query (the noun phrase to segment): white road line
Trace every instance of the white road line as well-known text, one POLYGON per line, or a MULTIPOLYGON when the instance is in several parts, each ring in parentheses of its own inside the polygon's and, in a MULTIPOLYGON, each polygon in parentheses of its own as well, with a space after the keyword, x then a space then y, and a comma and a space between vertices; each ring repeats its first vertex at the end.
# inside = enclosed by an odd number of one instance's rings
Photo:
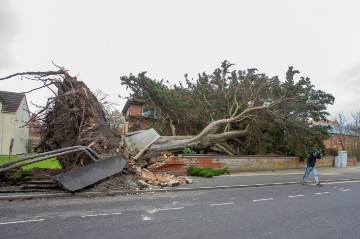
POLYGON ((316 195, 329 194, 329 192, 323 192, 321 193, 315 193, 316 195))
POLYGON ((103 214, 99 214, 85 215, 81 216, 82 218, 89 217, 105 216, 115 215, 119 215, 122 213, 119 212, 117 213, 113 213, 103 214))
POLYGON ((343 192, 351 191, 351 189, 343 189, 345 190, 340 190, 343 192))
POLYGON ((179 207, 177 208, 169 208, 157 209, 157 211, 164 211, 173 210, 177 210, 184 209, 184 207, 179 207))
POLYGON ((37 222, 44 221, 44 219, 38 219, 36 220, 31 220, 17 221, 8 222, 0 223, 0 225, 15 224, 22 223, 37 222))
POLYGON ((266 201, 272 200, 275 198, 269 198, 267 199, 262 199, 252 200, 253 202, 266 201))
POLYGON ((177 210, 184 209, 184 207, 179 207, 177 208, 164 208, 160 209, 162 208, 158 209, 155 209, 147 211, 148 213, 152 214, 159 211, 164 211, 173 210, 177 210))
POLYGON ((142 220, 147 221, 148 220, 152 220, 152 218, 148 216, 144 216, 143 215, 142 220))
POLYGON ((216 206, 229 205, 234 204, 234 202, 230 202, 228 203, 224 203, 214 204, 210 204, 210 206, 216 206))
POLYGON ((290 198, 303 197, 305 195, 295 195, 293 196, 287 196, 290 198))

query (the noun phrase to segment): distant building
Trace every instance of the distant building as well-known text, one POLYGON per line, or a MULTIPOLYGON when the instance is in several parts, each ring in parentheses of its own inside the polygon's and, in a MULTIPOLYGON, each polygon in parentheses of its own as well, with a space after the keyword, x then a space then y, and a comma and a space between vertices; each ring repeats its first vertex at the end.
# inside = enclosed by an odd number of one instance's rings
POLYGON ((160 117, 158 113, 153 107, 149 106, 144 102, 137 100, 132 99, 127 101, 122 111, 125 121, 123 127, 123 134, 131 132, 153 128, 162 136, 175 136, 173 135, 184 136, 189 135, 186 129, 187 128, 186 124, 181 123, 176 125, 176 127, 171 127, 169 122, 164 127, 164 123, 160 117))
POLYGON ((10 92, 0 91, 0 155, 19 154, 28 153, 29 129, 24 125, 29 121, 30 117, 27 102, 25 94, 21 93, 16 93, 10 92))
POLYGON ((329 127, 328 131, 329 137, 329 139, 325 140, 324 139, 324 144, 327 149, 336 148, 334 149, 341 150, 347 150, 357 142, 359 136, 358 135, 356 131, 350 129, 344 128, 345 129, 340 128, 336 121, 329 121, 325 122, 321 121, 323 122, 316 122, 315 124, 329 127))

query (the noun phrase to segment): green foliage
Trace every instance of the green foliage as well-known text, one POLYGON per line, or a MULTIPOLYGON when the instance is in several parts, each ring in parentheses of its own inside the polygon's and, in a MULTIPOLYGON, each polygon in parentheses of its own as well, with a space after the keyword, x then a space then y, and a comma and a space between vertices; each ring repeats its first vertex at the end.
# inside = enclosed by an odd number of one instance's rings
POLYGON ((186 147, 186 148, 183 149, 183 153, 186 154, 196 154, 196 152, 191 149, 186 147))
POLYGON ((250 125, 250 133, 247 137, 237 138, 236 142, 241 154, 265 154, 272 153, 305 157, 310 149, 314 147, 322 149, 322 142, 327 136, 325 127, 312 127, 311 121, 325 120, 330 114, 326 111, 328 105, 334 104, 334 97, 330 94, 316 89, 308 77, 295 78, 299 71, 290 66, 283 82, 276 76, 270 77, 263 73, 257 73, 257 69, 237 70, 231 70, 232 64, 225 60, 211 75, 204 72, 198 75, 197 79, 189 79, 186 73, 184 82, 173 85, 165 84, 163 80, 159 81, 148 78, 145 72, 139 74, 121 77, 121 84, 126 86, 132 92, 131 97, 140 100, 150 106, 155 108, 166 126, 171 122, 179 129, 185 129, 182 135, 194 135, 200 133, 210 122, 222 119, 234 118, 250 106, 257 107, 278 103, 269 110, 257 111, 249 114, 235 122, 236 128, 228 126, 217 129, 217 133, 244 129, 250 125))
POLYGON ((149 126, 145 128, 148 129, 152 128, 158 133, 161 135, 164 135, 165 133, 165 127, 167 127, 163 124, 155 122, 152 122, 152 123, 148 125, 149 126))
POLYGON ((188 173, 191 175, 195 176, 208 177, 218 176, 226 173, 229 174, 228 166, 222 169, 204 168, 200 168, 192 166, 191 165, 188 169, 188 173))

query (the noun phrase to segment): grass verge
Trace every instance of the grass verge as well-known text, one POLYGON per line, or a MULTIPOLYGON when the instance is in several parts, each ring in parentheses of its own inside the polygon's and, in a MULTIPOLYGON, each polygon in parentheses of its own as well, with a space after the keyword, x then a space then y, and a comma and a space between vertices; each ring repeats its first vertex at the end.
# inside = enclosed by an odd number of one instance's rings
MULTIPOLYGON (((57 169, 61 169, 61 166, 57 158, 51 158, 49 159, 31 164, 20 167, 24 170, 27 170, 33 168, 42 168, 57 169)), ((14 156, 10 156, 10 160, 8 156, 0 156, 0 164, 8 162, 12 160, 20 159, 20 157, 14 156)), ((22 163, 21 161, 20 163, 22 163)))

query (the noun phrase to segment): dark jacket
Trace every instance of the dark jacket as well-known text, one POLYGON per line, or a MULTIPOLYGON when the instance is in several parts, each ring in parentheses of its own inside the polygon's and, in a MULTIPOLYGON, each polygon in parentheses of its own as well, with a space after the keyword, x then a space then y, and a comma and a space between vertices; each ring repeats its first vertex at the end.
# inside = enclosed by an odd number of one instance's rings
POLYGON ((316 159, 321 159, 321 158, 320 154, 316 151, 313 151, 307 158, 307 166, 310 167, 315 167, 316 161, 316 159))

